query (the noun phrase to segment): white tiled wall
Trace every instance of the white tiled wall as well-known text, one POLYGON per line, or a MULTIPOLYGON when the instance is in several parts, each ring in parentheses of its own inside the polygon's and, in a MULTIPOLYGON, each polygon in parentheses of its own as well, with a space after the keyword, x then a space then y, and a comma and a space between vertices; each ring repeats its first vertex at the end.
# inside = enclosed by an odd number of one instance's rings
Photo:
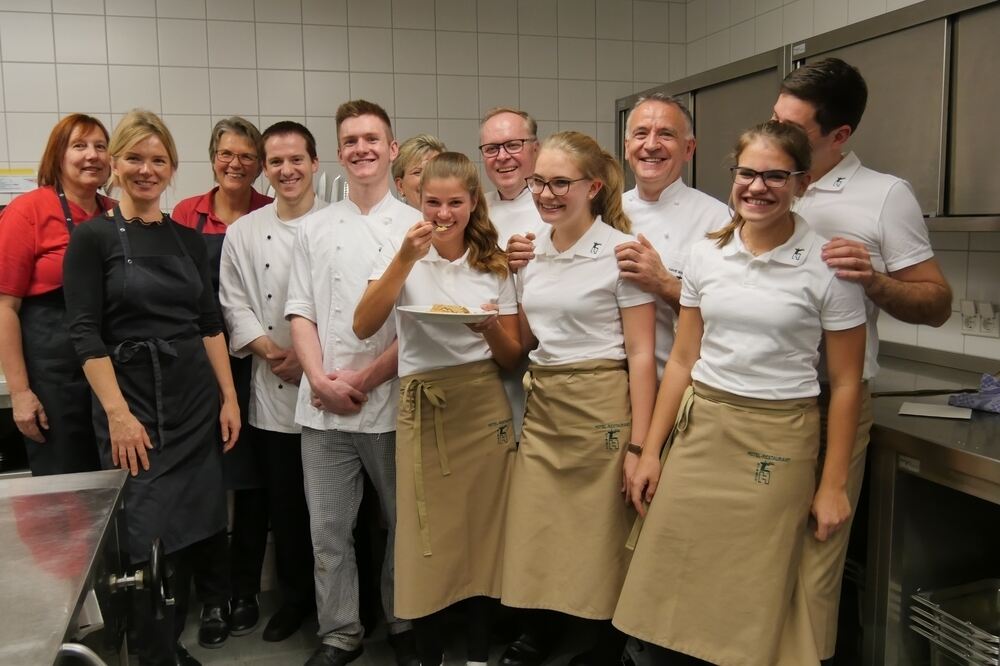
POLYGON ((222 116, 242 114, 262 127, 284 117, 304 121, 316 135, 323 170, 338 174, 333 114, 341 102, 361 96, 380 103, 389 111, 400 139, 419 132, 438 133, 450 146, 477 158, 478 120, 485 110, 499 104, 523 107, 538 118, 542 135, 565 128, 587 131, 612 149, 614 99, 682 76, 686 67, 686 5, 679 0, 0 0, 0 167, 35 167, 50 129, 59 116, 75 111, 94 113, 110 126, 132 107, 144 107, 163 114, 179 145, 181 164, 166 205, 211 186, 206 152, 211 125, 222 116))

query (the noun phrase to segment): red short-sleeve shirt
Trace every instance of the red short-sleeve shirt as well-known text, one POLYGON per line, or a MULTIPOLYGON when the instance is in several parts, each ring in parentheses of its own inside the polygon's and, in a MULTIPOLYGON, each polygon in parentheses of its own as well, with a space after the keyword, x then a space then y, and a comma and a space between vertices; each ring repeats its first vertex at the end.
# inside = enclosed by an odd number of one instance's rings
MULTIPOLYGON (((228 226, 215 215, 213 208, 213 198, 219 188, 217 186, 208 192, 185 199, 177 203, 171 213, 171 218, 180 224, 192 228, 196 228, 201 214, 207 214, 206 224, 202 231, 203 234, 225 234, 228 226)), ((273 199, 252 189, 249 210, 251 212, 271 203, 273 199)))
MULTIPOLYGON (((63 283, 63 260, 69 240, 69 234, 58 195, 53 187, 45 186, 16 197, 0 214, 0 293, 21 298, 45 294, 61 287, 63 283)), ((79 224, 94 216, 69 200, 70 213, 75 224, 79 224)), ((102 210, 115 205, 112 199, 98 197, 102 210)))

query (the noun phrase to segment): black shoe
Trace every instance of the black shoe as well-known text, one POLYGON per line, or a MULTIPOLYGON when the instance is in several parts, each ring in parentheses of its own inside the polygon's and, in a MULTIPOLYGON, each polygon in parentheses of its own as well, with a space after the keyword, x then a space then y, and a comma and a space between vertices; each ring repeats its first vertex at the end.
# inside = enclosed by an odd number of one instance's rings
POLYGON ((324 644, 319 646, 316 650, 305 663, 305 666, 343 666, 353 661, 362 655, 364 649, 362 644, 356 649, 352 651, 324 644))
POLYGON ((621 664, 633 664, 631 658, 623 656, 621 652, 615 655, 613 650, 596 647, 578 654, 572 657, 566 666, 611 666, 621 664))
POLYGON ((181 643, 178 642, 175 647, 175 653, 174 662, 176 666, 202 666, 201 662, 194 658, 181 643))
POLYGON ((397 666, 422 666, 417 654, 415 635, 412 629, 395 634, 388 634, 387 641, 394 653, 397 666))
POLYGON ((278 610, 269 620, 263 632, 262 637, 264 641, 273 642, 279 642, 288 638, 298 630, 308 613, 297 606, 285 605, 278 610))
POLYGON ((202 609, 200 627, 198 633, 198 642, 201 647, 211 649, 222 648, 229 635, 229 612, 227 607, 219 605, 207 605, 202 609))
POLYGON ((499 662, 500 666, 538 666, 543 663, 549 654, 551 646, 539 638, 528 633, 522 633, 514 642, 509 645, 501 657, 499 662))
POLYGON ((235 636, 242 636, 253 632, 259 622, 259 606, 257 601, 256 594, 251 596, 241 597, 236 598, 231 601, 231 608, 229 624, 230 633, 235 636))

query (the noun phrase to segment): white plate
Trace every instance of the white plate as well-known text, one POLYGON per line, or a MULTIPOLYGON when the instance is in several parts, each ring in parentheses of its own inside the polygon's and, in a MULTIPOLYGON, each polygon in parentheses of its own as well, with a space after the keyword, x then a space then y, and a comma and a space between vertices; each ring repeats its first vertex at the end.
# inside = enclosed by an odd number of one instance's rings
POLYGON ((422 306, 400 306, 396 309, 410 314, 419 320, 440 323, 479 323, 495 313, 477 308, 468 308, 470 313, 460 313, 430 312, 432 306, 428 305, 422 306))

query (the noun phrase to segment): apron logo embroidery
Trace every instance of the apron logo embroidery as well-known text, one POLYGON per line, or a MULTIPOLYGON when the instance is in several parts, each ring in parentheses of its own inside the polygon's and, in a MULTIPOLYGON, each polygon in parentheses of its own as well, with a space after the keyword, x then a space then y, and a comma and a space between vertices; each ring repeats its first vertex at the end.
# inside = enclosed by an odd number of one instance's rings
POLYGON ((788 463, 791 458, 766 454, 748 450, 747 454, 752 457, 758 459, 754 471, 754 482, 761 485, 770 485, 772 472, 776 471, 775 465, 779 463, 788 463))
POLYGON ((595 256, 598 254, 602 246, 602 243, 598 242, 594 242, 591 249, 590 248, 590 253, 595 256))
POLYGON ((795 250, 792 256, 793 260, 798 261, 801 259, 804 248, 795 248, 795 250))
POLYGON ((488 427, 495 429, 498 444, 503 446, 509 443, 512 420, 506 420, 492 422, 488 424, 488 427))
POLYGON ((619 450, 620 446, 620 434, 622 430, 631 426, 631 422, 622 422, 618 423, 611 423, 597 424, 592 427, 596 430, 603 431, 604 438, 604 446, 606 450, 613 451, 619 450))

